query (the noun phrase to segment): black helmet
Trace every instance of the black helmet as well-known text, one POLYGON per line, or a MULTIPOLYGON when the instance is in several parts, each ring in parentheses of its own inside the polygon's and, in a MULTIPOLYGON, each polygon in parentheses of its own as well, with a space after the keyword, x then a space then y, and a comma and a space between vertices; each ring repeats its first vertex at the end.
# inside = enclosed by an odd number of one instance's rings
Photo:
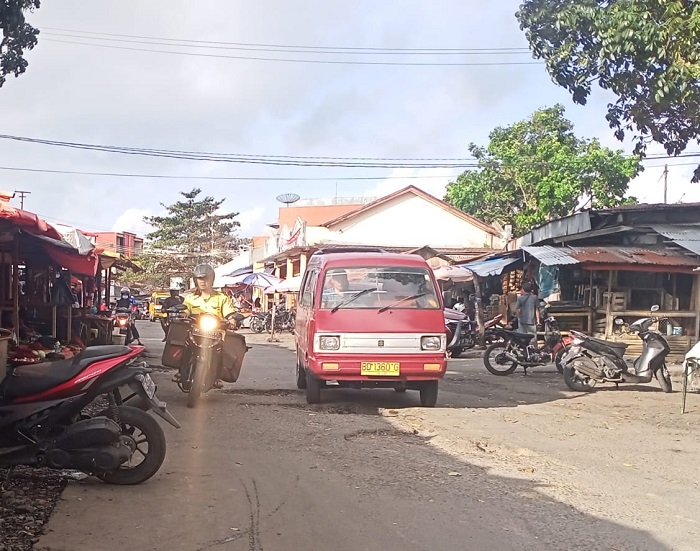
POLYGON ((193 273, 193 279, 199 279, 201 278, 209 280, 213 282, 215 278, 215 273, 214 269, 211 265, 207 264, 199 264, 194 268, 193 273))

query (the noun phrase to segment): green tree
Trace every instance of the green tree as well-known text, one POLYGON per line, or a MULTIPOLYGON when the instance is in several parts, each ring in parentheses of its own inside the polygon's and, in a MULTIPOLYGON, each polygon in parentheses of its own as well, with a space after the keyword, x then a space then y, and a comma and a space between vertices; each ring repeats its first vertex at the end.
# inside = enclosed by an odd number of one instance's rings
POLYGON ((188 277, 195 265, 206 262, 216 266, 229 261, 247 241, 237 236, 239 224, 235 219, 238 213, 222 213, 220 209, 225 199, 217 200, 209 195, 200 199, 201 189, 194 189, 188 192, 180 192, 184 199, 169 205, 162 205, 166 211, 165 215, 145 217, 144 221, 155 229, 146 236, 147 243, 142 255, 136 261, 144 271, 136 273, 127 272, 122 279, 126 281, 137 281, 152 287, 162 287, 167 286, 171 277, 188 277))
POLYGON ((487 149, 470 143, 469 150, 478 161, 478 169, 466 171, 448 185, 445 199, 452 205, 489 223, 512 224, 514 235, 522 235, 532 228, 549 220, 570 214, 580 206, 609 207, 634 200, 625 197, 630 180, 643 170, 638 157, 626 157, 622 152, 603 147, 597 140, 587 140, 575 137, 572 123, 565 118, 563 105, 537 110, 530 118, 506 127, 499 127, 491 132, 487 149))
MULTIPOLYGON (((569 91, 576 103, 585 104, 595 83, 617 96, 617 101, 608 105, 607 119, 617 138, 623 140, 629 133, 635 143, 635 153, 644 154, 650 141, 661 143, 669 155, 678 155, 685 150, 689 142, 700 139, 700 3, 695 0, 524 0, 516 16, 529 41, 534 56, 544 60, 550 75, 556 83, 569 91)), ((700 167, 693 180, 700 178, 700 167)))
POLYGON ((26 23, 24 12, 28 11, 32 12, 40 7, 40 0, 5 0, 0 3, 0 29, 2 33, 2 40, 0 44, 0 88, 5 83, 6 75, 12 74, 16 77, 25 72, 28 62, 23 58, 25 50, 31 50, 37 43, 37 37, 39 30, 26 23))

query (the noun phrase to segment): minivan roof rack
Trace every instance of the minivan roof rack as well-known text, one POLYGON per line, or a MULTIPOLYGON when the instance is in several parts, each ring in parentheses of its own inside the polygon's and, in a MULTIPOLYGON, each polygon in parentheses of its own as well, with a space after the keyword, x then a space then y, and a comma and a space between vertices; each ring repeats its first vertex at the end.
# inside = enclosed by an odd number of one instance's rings
POLYGON ((378 247, 364 246, 350 246, 346 247, 338 246, 329 246, 327 247, 323 247, 314 252, 312 256, 315 255, 331 254, 342 253, 356 253, 360 252, 379 253, 386 253, 387 251, 378 247))

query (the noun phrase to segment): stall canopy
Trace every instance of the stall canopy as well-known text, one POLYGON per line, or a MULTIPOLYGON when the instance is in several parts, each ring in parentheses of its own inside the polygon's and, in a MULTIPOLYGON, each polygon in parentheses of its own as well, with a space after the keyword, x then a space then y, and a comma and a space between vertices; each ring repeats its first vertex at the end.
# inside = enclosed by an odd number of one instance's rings
POLYGON ((451 265, 443 266, 434 269, 434 275, 438 280, 458 282, 467 282, 473 280, 473 273, 465 268, 463 267, 451 265))
POLYGON ((36 214, 13 207, 9 203, 0 201, 0 219, 5 220, 29 234, 47 237, 57 241, 62 241, 62 236, 55 228, 39 217, 36 214))
POLYGON ((50 237, 28 233, 21 231, 24 238, 30 239, 39 243, 46 254, 50 259, 60 266, 76 274, 88 276, 95 276, 97 269, 99 260, 97 255, 91 252, 85 255, 81 255, 77 250, 65 241, 54 239, 50 237))
POLYGON ((502 274, 505 268, 513 264, 522 260, 520 256, 513 257, 509 256, 507 257, 500 257, 459 265, 461 267, 466 269, 480 277, 498 276, 502 274))
POLYGON ((284 280, 277 284, 266 288, 264 291, 265 294, 284 293, 288 293, 299 292, 303 276, 304 275, 299 275, 284 280))

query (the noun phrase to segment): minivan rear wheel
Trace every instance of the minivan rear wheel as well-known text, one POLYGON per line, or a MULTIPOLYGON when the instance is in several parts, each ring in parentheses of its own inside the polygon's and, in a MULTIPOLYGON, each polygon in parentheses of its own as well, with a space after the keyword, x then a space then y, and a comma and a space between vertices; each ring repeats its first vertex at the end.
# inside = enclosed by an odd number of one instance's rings
POLYGON ((320 402, 321 386, 321 381, 314 376, 311 371, 305 370, 306 392, 306 399, 308 404, 316 404, 320 402))

